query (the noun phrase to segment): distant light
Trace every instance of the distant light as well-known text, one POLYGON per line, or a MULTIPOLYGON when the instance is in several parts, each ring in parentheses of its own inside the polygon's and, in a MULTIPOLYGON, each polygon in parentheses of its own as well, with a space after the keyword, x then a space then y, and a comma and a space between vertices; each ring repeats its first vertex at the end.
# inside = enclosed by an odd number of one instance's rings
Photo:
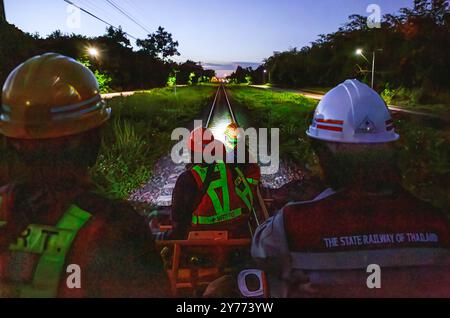
POLYGON ((362 55, 363 54, 363 50, 361 49, 357 49, 356 52, 357 55, 362 55))
POLYGON ((93 47, 89 48, 88 47, 88 51, 87 49, 89 55, 92 57, 97 57, 99 55, 99 51, 95 48, 91 48, 93 47))
POLYGON ((228 118, 221 118, 221 119, 214 123, 213 124, 210 128, 211 131, 215 139, 216 140, 220 141, 224 144, 226 140, 225 137, 225 130, 226 132, 228 126, 231 124, 231 120, 228 118))
POLYGON ((267 70, 264 70, 264 73, 267 73, 267 70))

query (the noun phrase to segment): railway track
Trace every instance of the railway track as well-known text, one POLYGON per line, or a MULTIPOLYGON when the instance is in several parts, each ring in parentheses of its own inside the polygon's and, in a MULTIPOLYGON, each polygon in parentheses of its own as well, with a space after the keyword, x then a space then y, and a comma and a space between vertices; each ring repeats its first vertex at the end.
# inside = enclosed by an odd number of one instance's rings
POLYGON ((224 85, 220 85, 217 90, 214 100, 209 111, 209 114, 206 121, 205 126, 210 129, 216 139, 223 142, 224 140, 224 134, 225 130, 229 124, 234 123, 239 124, 235 115, 235 113, 229 99, 224 85))
MULTIPOLYGON (((143 188, 136 191, 131 195, 131 201, 136 202, 141 202, 160 207, 170 207, 172 204, 172 195, 177 179, 185 170, 185 164, 174 164, 169 155, 160 159, 156 166, 154 175, 147 185, 143 188)), ((226 127, 233 122, 237 122, 234 112, 224 86, 220 85, 217 89, 214 99, 209 109, 207 118, 201 118, 206 127, 210 128, 215 137, 219 140, 223 140, 226 127)))
MULTIPOLYGON (((172 204, 172 193, 178 178, 186 169, 186 164, 175 164, 169 155, 160 159, 156 165, 153 176, 144 187, 135 191, 130 197, 130 201, 152 206, 165 207, 170 207, 172 204)), ((239 125, 238 119, 237 112, 233 107, 228 96, 225 86, 220 85, 215 92, 214 98, 207 111, 204 112, 202 118, 204 126, 210 129, 216 139, 223 142, 224 141, 224 133, 228 125, 233 122, 239 125)), ((261 180, 263 186, 269 189, 277 189, 288 183, 303 179, 303 172, 301 168, 281 160, 279 171, 273 175, 263 175, 261 180)), ((250 149, 251 153, 256 153, 256 149, 250 149)))
POLYGON ((228 109, 231 120, 231 122, 237 123, 238 124, 228 97, 226 91, 225 87, 224 85, 220 85, 216 93, 215 98, 210 110, 208 118, 206 123, 206 127, 210 128, 211 121, 217 104, 220 99, 219 97, 222 92, 225 98, 227 109, 228 109))

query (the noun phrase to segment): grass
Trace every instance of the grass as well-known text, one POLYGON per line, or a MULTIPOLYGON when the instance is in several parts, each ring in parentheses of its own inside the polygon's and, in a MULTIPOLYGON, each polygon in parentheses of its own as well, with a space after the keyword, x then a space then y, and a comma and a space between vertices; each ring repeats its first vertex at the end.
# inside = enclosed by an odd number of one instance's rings
MULTIPOLYGON (((450 167, 449 158, 450 130, 448 126, 433 119, 401 115, 396 121, 397 130, 402 139, 396 144, 396 151, 397 163, 402 175, 404 187, 418 197, 443 210, 449 210, 450 167)), ((283 158, 289 158, 300 164, 302 164, 314 174, 319 172, 318 163, 305 132, 310 124, 317 102, 306 98, 294 93, 283 93, 245 87, 231 86, 232 95, 239 104, 248 108, 254 125, 262 127, 280 127, 280 153, 283 158)))
MULTIPOLYGON (((435 115, 439 117, 443 117, 450 118, 450 105, 448 102, 450 99, 450 93, 446 92, 436 93, 435 96, 431 96, 427 95, 425 90, 421 89, 406 89, 404 88, 392 89, 388 86, 381 94, 381 95, 388 105, 391 105, 415 111, 427 113, 435 115)), ((298 89, 308 93, 324 95, 332 89, 332 87, 304 87, 298 89)), ((268 87, 272 86, 266 85, 268 87)))
POLYGON ((409 116, 395 120, 397 131, 401 137, 397 145, 397 156, 398 166, 401 171, 403 179, 403 185, 413 194, 437 207, 447 211, 450 216, 449 206, 450 204, 450 160, 448 151, 450 144, 450 128, 443 122, 438 122, 432 119, 423 119, 419 117, 413 117, 409 116))
POLYGON ((422 104, 412 103, 409 101, 394 98, 392 101, 391 105, 399 106, 400 107, 414 111, 432 114, 437 116, 440 117, 450 118, 450 106, 445 104, 422 104))
POLYGON ((107 104, 113 109, 113 118, 106 127, 101 151, 97 164, 91 171, 93 179, 105 195, 114 198, 127 198, 131 192, 147 182, 152 174, 153 168, 158 159, 169 152, 173 144, 170 137, 173 129, 177 127, 182 127, 195 118, 208 103, 214 91, 214 87, 202 86, 178 88, 176 97, 170 88, 156 89, 126 97, 119 97, 111 99, 107 104))
POLYGON ((415 89, 409 89, 401 88, 393 89, 388 86, 382 93, 382 96, 388 104, 397 106, 416 111, 428 113, 443 117, 450 118, 450 105, 448 101, 450 100, 450 92, 437 92, 431 93, 427 90, 423 88, 415 89))
MULTIPOLYGON (((381 94, 387 104, 396 106, 415 111, 433 114, 442 117, 450 117, 450 104, 442 101, 450 101, 450 93, 440 93, 436 96, 432 97, 426 95, 424 89, 404 89, 406 88, 390 89, 388 86, 381 94)), ((333 88, 330 87, 307 87, 299 89, 308 93, 319 94, 325 94, 333 88)))
POLYGON ((313 112, 318 102, 294 93, 282 93, 242 86, 231 86, 230 89, 233 99, 241 105, 248 108, 252 126, 270 128, 280 128, 280 155, 284 158, 290 159, 296 162, 306 163, 308 166, 313 167, 317 164, 309 143, 306 137, 305 133, 311 121, 313 112))
POLYGON ((325 94, 333 88, 331 87, 304 87, 299 89, 305 92, 316 94, 325 94))

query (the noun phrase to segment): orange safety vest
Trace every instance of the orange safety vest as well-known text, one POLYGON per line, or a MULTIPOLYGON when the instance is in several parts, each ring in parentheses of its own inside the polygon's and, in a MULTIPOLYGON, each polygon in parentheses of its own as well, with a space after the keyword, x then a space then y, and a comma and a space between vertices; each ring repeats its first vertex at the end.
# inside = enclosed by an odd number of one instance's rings
MULTIPOLYGON (((251 178, 246 178, 238 167, 234 167, 223 163, 216 163, 213 171, 214 175, 209 185, 205 195, 201 199, 200 203, 194 212, 192 220, 192 225, 213 225, 235 220, 249 214, 253 207, 253 194, 250 184, 256 184, 257 181, 251 178), (237 177, 233 177, 232 169, 235 170, 237 177)), ((197 165, 192 168, 192 172, 199 188, 202 188, 207 177, 208 168, 197 165)))

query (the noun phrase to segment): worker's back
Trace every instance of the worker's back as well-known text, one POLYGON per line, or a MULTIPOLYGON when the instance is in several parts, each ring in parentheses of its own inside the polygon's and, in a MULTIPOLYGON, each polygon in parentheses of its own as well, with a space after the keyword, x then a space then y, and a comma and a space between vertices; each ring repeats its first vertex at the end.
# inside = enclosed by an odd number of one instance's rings
MULTIPOLYGON (((81 192, 72 200, 57 200, 48 204, 44 201, 28 202, 33 205, 33 210, 24 211, 28 204, 24 201, 17 203, 18 198, 25 189, 9 186, 3 188, 1 193, 2 201, 0 216, 3 225, 0 230, 4 240, 0 254, 0 291, 3 297, 166 297, 168 287, 159 258, 153 248, 153 241, 143 219, 132 210, 126 203, 114 202, 87 192, 81 192), (73 269, 66 273, 69 265, 79 265, 81 288, 70 289, 66 281, 73 269), (74 233, 73 241, 67 238, 66 233, 74 233), (8 249, 4 243, 10 243, 8 249)), ((46 193, 27 188, 31 197, 44 199, 48 197, 46 193)), ((54 193, 56 197, 63 197, 68 194, 54 193)), ((68 281, 77 282, 74 277, 68 281)))
POLYGON ((403 297, 450 296, 450 228, 448 222, 439 212, 401 190, 396 195, 374 195, 351 192, 338 193, 320 201, 304 204, 290 204, 283 209, 285 227, 287 242, 291 255, 292 277, 300 277, 289 288, 289 297, 403 297), (381 288, 370 289, 366 282, 369 276, 376 273, 377 268, 370 268, 369 265, 379 265, 381 270, 381 288))
POLYGON ((173 193, 172 219, 175 227, 174 238, 185 238, 190 230, 198 231, 211 230, 228 231, 231 237, 250 237, 248 221, 253 207, 253 195, 250 181, 260 177, 254 174, 250 175, 248 171, 243 171, 236 166, 220 163, 211 165, 195 165, 179 177, 173 193))

